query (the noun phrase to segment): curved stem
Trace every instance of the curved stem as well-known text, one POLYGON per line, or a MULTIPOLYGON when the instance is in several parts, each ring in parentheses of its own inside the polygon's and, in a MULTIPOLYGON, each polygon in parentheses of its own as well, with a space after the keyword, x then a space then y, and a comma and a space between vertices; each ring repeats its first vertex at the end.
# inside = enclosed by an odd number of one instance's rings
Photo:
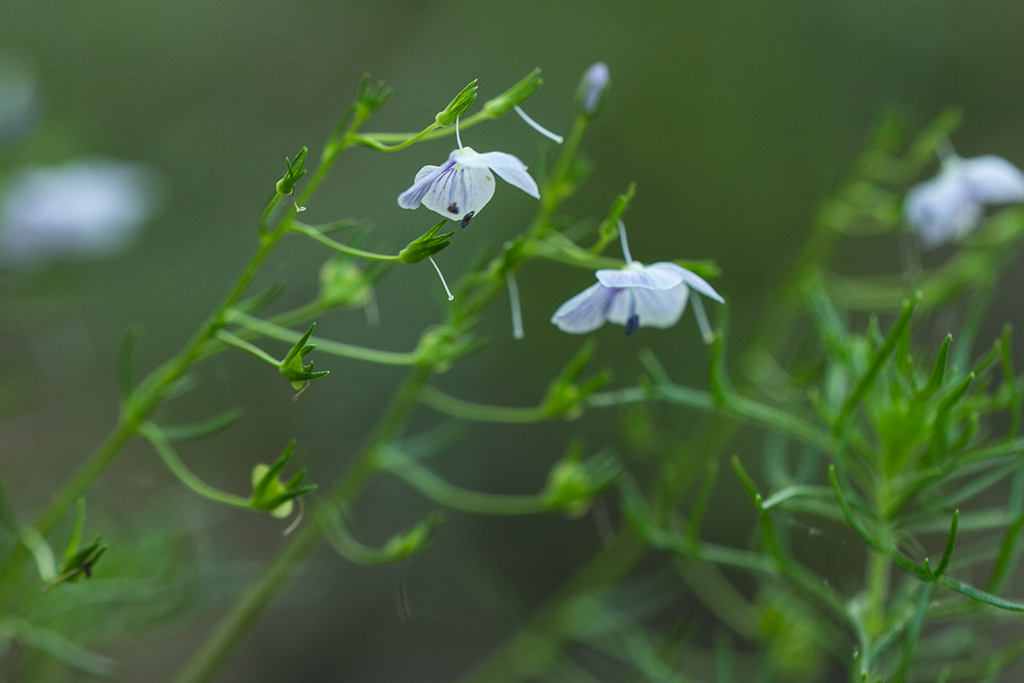
MULTIPOLYGON (((351 359, 386 365, 403 366, 415 365, 419 360, 417 353, 408 353, 392 352, 365 348, 312 336, 306 341, 317 346, 319 352, 351 359)), ((229 322, 266 337, 293 344, 304 336, 298 332, 282 327, 272 322, 264 320, 236 311, 230 311, 226 317, 229 322)))
POLYGON ((344 254, 370 260, 386 262, 399 262, 401 258, 397 255, 389 255, 369 252, 342 244, 331 239, 309 226, 295 221, 288 221, 287 225, 289 230, 306 236, 334 250, 344 254))
MULTIPOLYGON (((441 128, 435 124, 419 133, 373 133, 361 134, 356 137, 356 141, 361 144, 385 151, 393 151, 414 142, 438 139, 455 134, 454 127, 450 126, 441 128), (386 143, 399 143, 397 147, 386 147, 386 143)), ((481 111, 465 119, 460 119, 460 126, 462 130, 493 118, 482 109, 481 111)))
POLYGON ((467 490, 451 485, 426 468, 408 458, 402 463, 387 468, 390 473, 401 479, 432 501, 448 508, 476 514, 499 515, 523 515, 547 512, 551 509, 544 494, 524 495, 491 494, 467 490))
POLYGON ((160 429, 154 423, 146 422, 139 426, 138 433, 149 440, 160 457, 174 475, 193 492, 212 501, 240 508, 251 509, 250 499, 221 491, 207 484, 194 475, 180 459, 169 443, 160 429))
POLYGON ((223 329, 216 332, 216 339, 232 347, 250 354, 270 365, 276 368, 281 368, 281 362, 276 359, 261 349, 229 332, 223 329))
POLYGON ((425 386, 420 398, 421 402, 438 411, 454 417, 466 420, 499 423, 526 424, 542 421, 551 418, 540 407, 524 408, 486 405, 465 401, 451 396, 431 386, 425 386))

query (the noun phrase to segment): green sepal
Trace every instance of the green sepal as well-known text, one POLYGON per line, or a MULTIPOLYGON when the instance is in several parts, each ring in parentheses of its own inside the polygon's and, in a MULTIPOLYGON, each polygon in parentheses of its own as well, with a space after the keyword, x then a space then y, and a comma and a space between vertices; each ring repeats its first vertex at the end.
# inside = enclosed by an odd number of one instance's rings
POLYGON ((277 460, 271 465, 260 463, 254 466, 251 477, 253 489, 250 504, 253 509, 268 511, 273 517, 284 518, 291 514, 293 507, 293 500, 316 489, 316 485, 299 486, 305 475, 305 469, 300 470, 288 482, 282 482, 279 477, 293 453, 295 442, 294 438, 286 446, 277 460))
POLYGON ((306 343, 314 330, 317 323, 313 322, 300 340, 293 345, 279 366, 279 371, 283 376, 294 384, 319 378, 327 375, 330 371, 315 371, 313 361, 306 365, 301 362, 311 351, 315 349, 315 345, 306 343))
POLYGON ((439 112, 435 117, 435 122, 442 127, 448 126, 454 123, 472 104, 476 97, 477 85, 477 80, 475 79, 464 88, 455 97, 446 107, 443 111, 439 112))
POLYGON ((501 94, 487 101, 483 106, 483 110, 490 118, 497 118, 505 114, 519 104, 524 102, 535 94, 543 84, 543 80, 539 76, 541 69, 537 67, 523 79, 501 94))
POLYGON ((304 166, 308 150, 304 145, 294 159, 286 158, 287 173, 276 183, 276 190, 279 195, 288 195, 293 193, 295 189, 295 185, 307 172, 304 168, 304 166))
POLYGON ((565 456, 555 464, 549 474, 548 481, 543 493, 547 506, 552 509, 561 510, 570 517, 579 517, 589 509, 593 498, 613 484, 623 470, 620 462, 609 452, 601 452, 584 461, 582 442, 577 439, 572 442, 565 456))
POLYGON ((109 546, 102 543, 101 536, 97 536, 92 544, 78 551, 66 558, 60 569, 57 578, 52 581, 48 587, 67 582, 74 582, 83 576, 91 578, 93 568, 109 546))
POLYGON ((441 251, 451 244, 450 238, 454 235, 454 231, 438 235, 439 230, 448 220, 444 219, 419 237, 411 242, 399 252, 399 261, 407 264, 418 263, 441 251))
POLYGON ((428 515, 420 522, 412 528, 394 535, 383 546, 384 553, 390 561, 397 562, 405 559, 424 550, 427 546, 436 527, 446 520, 444 512, 435 512, 428 515))

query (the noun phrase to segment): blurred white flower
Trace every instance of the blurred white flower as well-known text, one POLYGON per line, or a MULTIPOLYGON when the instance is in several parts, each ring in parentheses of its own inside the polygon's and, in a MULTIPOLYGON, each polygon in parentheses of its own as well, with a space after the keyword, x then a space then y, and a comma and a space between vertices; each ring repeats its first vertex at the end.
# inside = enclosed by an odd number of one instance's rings
POLYGON ((527 171, 526 165, 515 156, 502 152, 478 153, 471 148, 462 146, 458 131, 458 120, 456 120, 457 147, 442 166, 427 165, 421 168, 415 177, 413 185, 398 197, 398 203, 402 208, 415 209, 421 204, 448 219, 460 221, 465 228, 470 219, 489 202, 495 191, 494 174, 535 198, 539 199, 539 188, 527 171))
POLYGON ((1024 202, 1024 173, 1004 158, 992 155, 963 159, 950 152, 942 161, 942 169, 936 177, 915 186, 906 195, 903 208, 905 220, 915 229, 924 248, 932 248, 963 237, 979 223, 984 214, 984 204, 1006 204, 1024 202))
MULTIPOLYGON (((627 264, 622 270, 609 269, 595 271, 598 282, 567 301, 558 308, 550 321, 563 331, 575 334, 586 334, 601 327, 606 321, 625 326, 627 336, 642 326, 665 328, 675 325, 684 311, 691 289, 722 303, 724 299, 700 276, 674 263, 660 262, 647 266, 631 259, 624 229, 620 222, 620 235, 627 264)), ((699 298, 694 296, 694 309, 705 338, 712 337, 702 305, 698 306, 699 298)))
POLYGON ((147 167, 108 159, 93 158, 75 161, 59 167, 39 167, 26 169, 13 177, 0 198, 0 262, 7 264, 30 264, 68 257, 91 258, 108 256, 123 250, 132 243, 140 226, 152 215, 158 195, 159 183, 155 172, 147 167))

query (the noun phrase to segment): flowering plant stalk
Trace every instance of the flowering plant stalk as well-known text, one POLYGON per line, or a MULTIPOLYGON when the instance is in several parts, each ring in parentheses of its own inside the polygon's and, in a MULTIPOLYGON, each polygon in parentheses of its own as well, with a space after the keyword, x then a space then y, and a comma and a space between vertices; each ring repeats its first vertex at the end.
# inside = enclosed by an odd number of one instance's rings
MULTIPOLYGON (((325 146, 309 179, 306 147, 290 159, 256 225, 257 249, 236 283, 178 354, 135 382, 132 351, 137 332, 126 333, 121 356, 122 406, 114 429, 30 525, 0 498, 0 521, 13 541, 0 566, 0 634, 89 673, 111 673, 111 662, 35 625, 29 617, 40 594, 89 577, 102 566, 107 544, 83 541, 86 492, 130 440, 140 435, 185 488, 214 503, 292 520, 284 547, 245 589, 174 680, 183 683, 212 680, 271 602, 321 540, 352 564, 398 563, 424 550, 446 514, 495 515, 563 514, 576 519, 592 509, 603 526, 605 545, 574 581, 463 681, 515 681, 568 675, 592 680, 566 645, 579 641, 646 680, 808 680, 839 672, 851 681, 993 678, 1024 653, 1024 637, 1001 647, 987 644, 1004 615, 1024 612, 1024 603, 1005 594, 1019 556, 1018 535, 1024 524, 1024 442, 1019 435, 1023 383, 1015 370, 1008 326, 987 351, 976 353, 974 343, 997 273, 1024 232, 1023 210, 1005 207, 985 221, 982 204, 1024 200, 1024 193, 978 194, 962 171, 902 197, 957 125, 947 113, 909 143, 897 123, 887 121, 848 181, 822 208, 804 250, 767 307, 738 364, 727 363, 728 284, 710 285, 720 273, 712 261, 659 261, 645 267, 629 253, 624 217, 636 193, 633 184, 614 199, 593 234, 575 236, 558 214, 589 172, 579 154, 584 135, 606 106, 611 82, 607 65, 589 68, 576 92, 573 129, 564 138, 543 128, 520 107, 541 85, 537 70, 469 115, 479 88, 472 81, 416 134, 368 133, 362 130, 391 92, 366 80, 325 146), (293 466, 294 440, 252 470, 249 496, 220 491, 189 471, 176 445, 229 427, 241 417, 233 410, 192 425, 162 424, 156 409, 177 396, 183 378, 195 364, 226 351, 245 353, 272 367, 299 393, 334 380, 316 365, 325 355, 407 368, 407 375, 345 471, 328 484, 293 466), (588 372, 596 344, 589 338, 532 407, 485 405, 448 395, 430 381, 482 345, 477 330, 483 310, 507 289, 516 339, 525 335, 515 272, 534 259, 594 271, 598 281, 554 311, 545 334, 594 332, 607 321, 622 325, 633 343, 641 327, 671 328, 690 303, 708 345, 707 390, 678 384, 650 349, 636 348, 644 373, 634 386, 610 387, 609 371, 588 372), (495 494, 455 487, 424 462, 446 444, 443 436, 406 434, 407 419, 420 404, 455 420, 522 425, 615 409, 625 417, 627 451, 649 450, 655 467, 577 441, 564 445, 541 490, 523 494, 495 494), (442 166, 423 166, 396 201, 411 211, 422 205, 443 217, 395 254, 366 250, 356 237, 339 237, 355 220, 312 226, 298 219, 341 154, 355 145, 388 154, 451 134, 458 145, 442 166), (447 295, 443 322, 423 330, 415 347, 407 352, 366 348, 316 336, 316 319, 333 309, 374 304, 373 285, 395 267, 425 267, 429 260, 447 295), (953 257, 931 271, 914 260, 891 278, 852 278, 827 270, 838 240, 890 232, 914 249, 973 229, 953 257), (286 236, 311 240, 330 253, 317 299, 272 317, 261 313, 277 292, 248 292, 262 265, 286 236), (350 505, 381 475, 393 476, 442 509, 373 548, 360 542, 348 528, 350 505), (449 285, 434 257, 496 216, 485 208, 498 188, 494 175, 523 191, 516 199, 539 203, 525 229, 449 285), (461 143, 463 132, 512 112, 561 148, 553 164, 531 169, 506 151, 477 152, 461 143), (706 513, 715 507, 719 462, 727 462, 750 502, 751 542, 742 547, 703 534, 706 513), (642 581, 651 562, 670 568, 675 586, 644 610, 618 598, 630 582, 642 581), (833 576, 811 562, 810 550, 822 535, 843 539, 858 570, 833 576), (684 593, 714 617, 702 633, 662 626, 684 593), (658 411, 692 411, 704 416, 693 434, 662 425, 658 411), (74 508, 76 522, 59 567, 51 545, 56 525, 74 508), (965 324, 948 331, 933 313, 969 300, 965 324), (760 453, 731 455, 730 443, 740 428, 757 435, 760 453), (716 326, 709 321, 700 296, 718 301, 716 326), (264 350, 269 341, 290 345, 283 357, 264 350), (971 217, 940 215, 946 206, 962 213, 966 204, 971 217), (607 518, 607 502, 616 504, 618 527, 607 518), (951 633, 968 645, 950 649, 951 633)), ((1021 179, 1000 160, 998 181, 1012 184, 1021 179)))

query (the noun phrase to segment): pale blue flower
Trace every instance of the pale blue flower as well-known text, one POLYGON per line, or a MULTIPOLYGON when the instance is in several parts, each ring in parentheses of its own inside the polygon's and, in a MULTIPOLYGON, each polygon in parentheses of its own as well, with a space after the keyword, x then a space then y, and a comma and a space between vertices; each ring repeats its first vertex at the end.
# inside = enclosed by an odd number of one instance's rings
POLYGON ((495 190, 494 174, 539 200, 539 188, 527 171, 526 165, 515 156, 502 152, 478 153, 470 147, 463 147, 460 142, 460 147, 452 152, 442 166, 426 165, 416 175, 413 185, 398 197, 398 203, 402 208, 415 209, 421 204, 450 220, 461 221, 464 227, 491 199, 495 190))
POLYGON ((949 152, 943 159, 941 172, 934 178, 914 186, 907 194, 903 208, 905 219, 917 232, 923 246, 929 248, 962 238, 978 224, 984 215, 984 206, 1024 202, 1024 173, 1004 158, 992 155, 963 159, 949 152))
POLYGON ((13 178, 0 199, 0 263, 34 263, 65 257, 101 257, 111 255, 128 247, 135 239, 139 228, 152 214, 160 194, 160 184, 155 172, 144 166, 106 159, 77 160, 60 167, 37 167, 22 171, 13 178))
MULTIPOLYGON (((563 331, 574 334, 586 334, 601 327, 606 321, 625 326, 627 336, 640 327, 668 328, 677 323, 683 312, 692 290, 724 304, 724 299, 700 276, 674 263, 659 262, 646 266, 630 257, 624 229, 620 222, 620 234, 627 266, 619 270, 609 269, 595 271, 598 282, 567 301, 558 308, 550 321, 563 331)), ((698 297, 693 296, 694 310, 706 339, 712 335, 698 297)))

